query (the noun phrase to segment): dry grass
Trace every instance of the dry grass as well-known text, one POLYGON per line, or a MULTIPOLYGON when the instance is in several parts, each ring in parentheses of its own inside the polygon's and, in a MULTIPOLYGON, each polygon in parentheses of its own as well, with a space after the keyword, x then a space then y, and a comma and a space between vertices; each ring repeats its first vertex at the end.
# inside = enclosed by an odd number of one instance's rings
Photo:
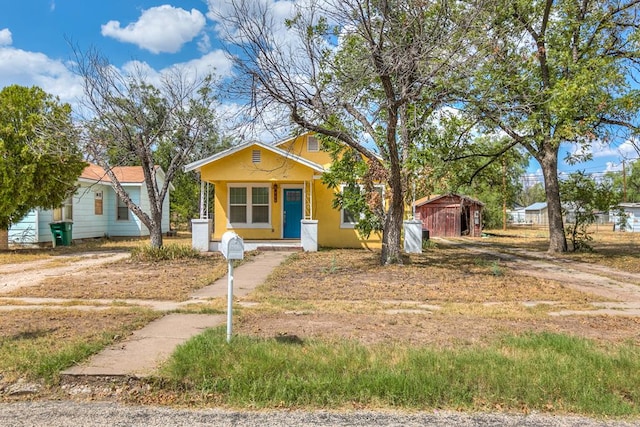
MULTIPOLYGON (((32 262, 39 260, 44 260, 61 255, 72 255, 76 253, 83 253, 95 251, 129 251, 138 246, 150 243, 148 238, 140 239, 90 239, 78 241, 74 241, 72 245, 67 247, 63 246, 52 248, 48 243, 41 247, 13 246, 9 251, 0 251, 0 265, 7 264, 32 262)), ((191 246, 191 235, 186 233, 177 233, 179 235, 163 238, 163 243, 170 243, 181 244, 191 246)))
POLYGON ((70 309, 57 309, 19 310, 4 312, 2 316, 2 327, 0 333, 0 382, 9 383, 23 377, 34 379, 39 376, 50 377, 57 375, 57 370, 73 364, 73 359, 65 363, 65 358, 72 357, 75 353, 79 357, 87 357, 86 352, 93 348, 97 350, 107 344, 123 340, 130 332, 143 326, 160 315, 149 310, 112 308, 107 310, 93 311, 82 311, 70 309))
POLYGON ((51 277, 36 285, 20 288, 2 296, 13 297, 38 297, 80 299, 146 299, 180 301, 186 300, 194 290, 208 285, 226 273, 226 264, 219 254, 194 259, 170 261, 155 263, 124 260, 92 268, 90 272, 81 271, 64 276, 51 277))
POLYGON ((567 289, 555 281, 521 276, 510 270, 499 260, 486 255, 473 254, 461 248, 442 247, 437 250, 407 257, 405 265, 379 266, 378 253, 353 250, 336 250, 298 254, 296 260, 274 274, 266 285, 257 291, 257 298, 293 299, 299 301, 313 300, 350 301, 418 301, 438 304, 451 303, 476 303, 538 300, 582 303, 588 300, 583 293, 567 289))
MULTIPOLYGON (((601 265, 633 273, 640 273, 640 233, 612 232, 612 225, 593 225, 590 229, 593 240, 589 243, 593 248, 593 252, 570 252, 563 254, 555 254, 559 258, 564 258, 601 265)), ((543 228, 510 228, 506 230, 486 230, 491 235, 481 241, 491 244, 492 248, 507 250, 515 248, 541 252, 545 252, 548 248, 548 230, 543 228)))
MULTIPOLYGON (((574 290, 555 280, 521 275, 507 264, 489 255, 473 253, 460 247, 451 247, 440 243, 437 248, 405 258, 405 264, 400 266, 379 266, 379 253, 361 250, 332 250, 296 254, 270 277, 268 281, 251 296, 251 300, 260 301, 260 308, 250 307, 242 309, 239 333, 264 337, 285 336, 356 339, 364 343, 397 342, 443 346, 454 346, 486 343, 504 333, 543 332, 557 332, 609 342, 633 341, 640 344, 640 318, 589 315, 549 316, 550 312, 569 309, 588 311, 594 308, 589 304, 603 299, 574 290)), ((510 247, 524 247, 510 243, 510 247)))

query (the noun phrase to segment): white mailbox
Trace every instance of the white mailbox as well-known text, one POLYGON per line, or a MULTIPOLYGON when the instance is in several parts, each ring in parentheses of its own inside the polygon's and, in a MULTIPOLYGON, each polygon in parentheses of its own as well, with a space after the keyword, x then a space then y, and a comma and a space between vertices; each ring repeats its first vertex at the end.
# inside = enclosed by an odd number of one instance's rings
POLYGON ((220 245, 220 250, 225 258, 228 260, 242 260, 244 256, 244 244, 242 238, 232 231, 228 231, 223 234, 220 245))

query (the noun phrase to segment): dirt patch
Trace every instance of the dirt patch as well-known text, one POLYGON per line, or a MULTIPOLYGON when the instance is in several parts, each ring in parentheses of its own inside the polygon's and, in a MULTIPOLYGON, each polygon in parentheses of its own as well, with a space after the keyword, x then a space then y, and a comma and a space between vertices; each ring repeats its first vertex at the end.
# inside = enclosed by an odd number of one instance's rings
POLYGON ((14 291, 23 287, 38 285, 48 278, 68 275, 100 265, 124 259, 129 258, 129 254, 124 252, 90 252, 92 253, 53 257, 26 262, 2 265, 2 273, 0 273, 0 293, 6 293, 14 291))

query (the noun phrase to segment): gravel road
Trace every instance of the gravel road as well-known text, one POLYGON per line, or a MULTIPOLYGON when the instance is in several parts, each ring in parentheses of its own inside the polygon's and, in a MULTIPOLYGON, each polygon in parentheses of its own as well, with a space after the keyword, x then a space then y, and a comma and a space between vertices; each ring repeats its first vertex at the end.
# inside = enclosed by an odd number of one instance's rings
POLYGON ((27 426, 31 427, 94 426, 126 427, 135 426, 153 427, 158 426, 225 426, 248 427, 315 426, 407 426, 506 427, 593 427, 598 426, 619 427, 640 426, 640 420, 632 421, 606 421, 575 417, 554 416, 537 414, 523 415, 489 414, 467 414, 447 412, 415 413, 383 412, 310 412, 288 411, 248 412, 236 412, 217 409, 195 411, 143 406, 124 406, 116 403, 106 402, 83 403, 62 401, 39 401, 35 402, 5 403, 0 404, 0 426, 7 427, 27 426))

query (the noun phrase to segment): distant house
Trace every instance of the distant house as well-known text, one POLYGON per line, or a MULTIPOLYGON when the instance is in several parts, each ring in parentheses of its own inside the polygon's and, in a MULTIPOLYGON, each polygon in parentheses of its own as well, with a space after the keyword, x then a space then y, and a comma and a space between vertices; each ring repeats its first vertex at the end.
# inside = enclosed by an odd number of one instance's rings
POLYGON ((640 203, 621 203, 609 212, 610 221, 614 223, 614 231, 640 232, 640 203), (624 210, 625 217, 621 217, 619 214, 620 209, 624 210))
POLYGON ((423 230, 428 230, 429 237, 453 237, 465 235, 473 237, 480 237, 482 229, 482 213, 483 203, 468 197, 456 194, 443 195, 423 198, 415 201, 414 206, 416 213, 416 218, 422 222, 423 230))
POLYGON ((525 211, 525 207, 518 207, 518 208, 506 211, 507 215, 507 222, 511 224, 522 224, 526 223, 525 211))
POLYGON ((548 225, 548 210, 546 202, 537 202, 525 208, 525 222, 535 225, 548 225))
MULTIPOLYGON (((72 221, 72 239, 78 239, 104 237, 140 237, 149 235, 149 231, 136 216, 132 214, 121 199, 116 194, 109 177, 101 167, 94 164, 89 164, 78 179, 76 192, 59 208, 51 210, 33 210, 18 223, 12 225, 9 230, 9 243, 18 244, 34 244, 52 242, 50 223, 58 221, 72 221)), ((114 172, 132 200, 146 212, 150 212, 148 196, 142 167, 137 166, 115 167, 114 172)), ((169 197, 165 197, 163 207, 162 230, 169 230, 169 197)), ((158 168, 157 175, 161 185, 165 174, 158 168)))

